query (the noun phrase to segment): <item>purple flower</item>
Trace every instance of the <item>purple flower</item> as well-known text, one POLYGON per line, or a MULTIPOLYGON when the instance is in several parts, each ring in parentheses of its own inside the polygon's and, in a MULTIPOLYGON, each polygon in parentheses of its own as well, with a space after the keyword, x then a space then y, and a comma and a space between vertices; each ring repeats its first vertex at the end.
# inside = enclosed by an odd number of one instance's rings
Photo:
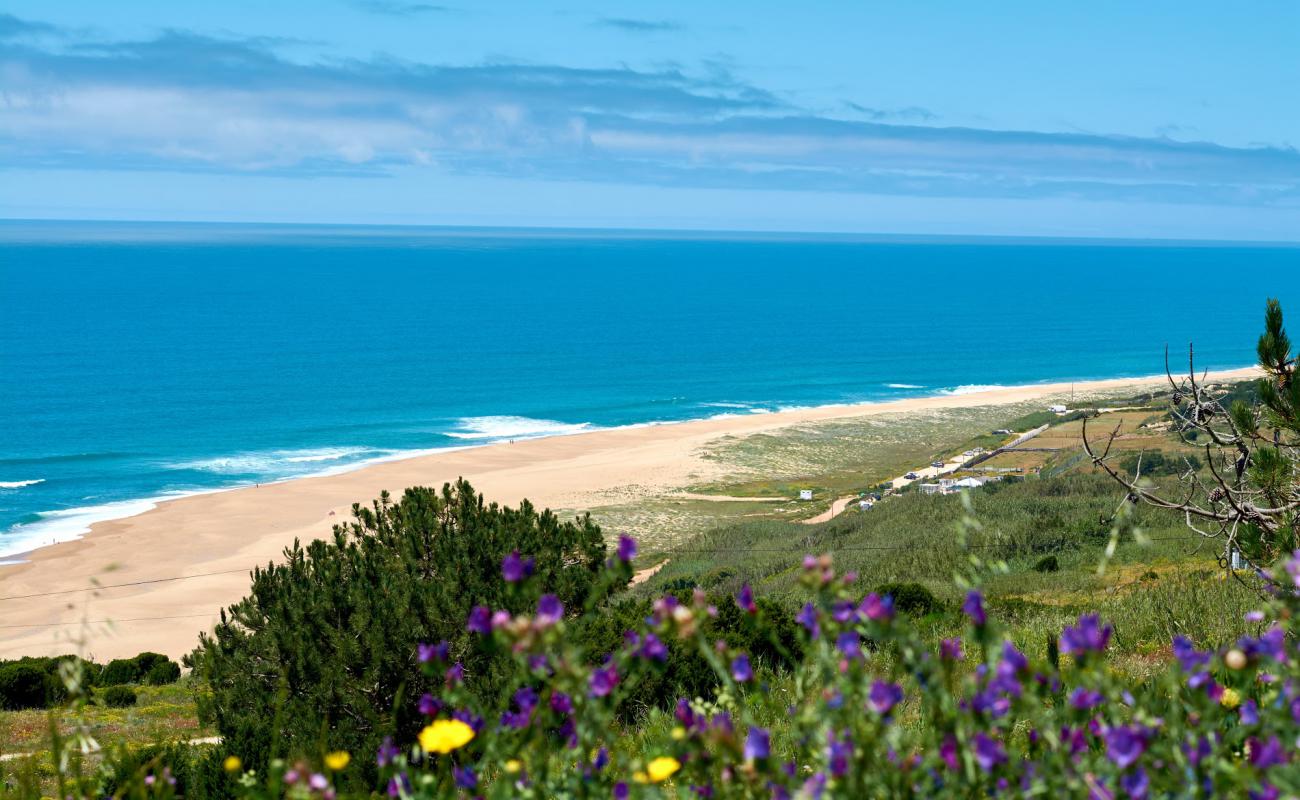
POLYGON ((753 760, 766 759, 770 757, 770 734, 768 730, 758 727, 750 726, 743 750, 745 760, 753 760))
POLYGON ((595 757, 592 762, 592 766, 595 771, 601 771, 609 764, 609 752, 607 748, 603 746, 598 749, 595 757))
POLYGON ((328 781, 325 776, 319 773, 314 773, 309 777, 308 782, 309 786, 314 790, 319 791, 323 791, 329 786, 328 781))
POLYGON ((452 770, 455 782, 458 787, 467 790, 473 790, 477 784, 477 778, 473 770, 470 766, 453 766, 452 770))
POLYGON ((1253 660, 1267 657, 1282 662, 1286 660, 1285 633, 1280 626, 1274 625, 1267 632, 1257 639, 1249 637, 1243 637, 1239 640, 1238 645, 1248 658, 1253 660))
POLYGON ((861 647, 861 636, 855 631, 843 631, 837 639, 836 646, 843 656, 852 660, 860 659, 864 656, 861 647))
POLYGON ((1212 746, 1208 737, 1204 736, 1200 736, 1193 742, 1188 742, 1184 743, 1183 748, 1184 753, 1193 767, 1197 766, 1212 754, 1212 746))
POLYGON ((815 639, 819 637, 820 629, 817 611, 812 603, 808 601, 796 617, 796 621, 804 627, 809 633, 811 637, 815 639))
POLYGON ((631 537, 624 535, 619 536, 617 550, 617 558, 621 561, 626 563, 634 560, 637 554, 637 541, 631 537))
POLYGON ((504 580, 511 583, 516 583, 533 574, 535 564, 535 560, 531 558, 525 560, 521 558, 520 553, 516 550, 508 554, 502 561, 501 567, 504 580))
POLYGON ((873 682, 868 697, 868 706, 878 714, 887 715, 904 698, 904 692, 901 686, 877 680, 873 682))
POLYGON ((445 675, 445 681, 448 686, 458 684, 463 681, 464 675, 464 666, 459 662, 457 662, 446 670, 445 675))
POLYGON ((1120 785, 1126 796, 1132 800, 1144 800, 1148 797, 1149 785, 1149 780, 1147 775, 1141 767, 1120 776, 1120 785))
POLYGON ((1081 615, 1076 626, 1068 626, 1064 629, 1060 638, 1060 650, 1064 653, 1078 656, 1091 652, 1099 653, 1104 651, 1108 645, 1113 629, 1109 624, 1102 627, 1098 613, 1081 615))
POLYGON ((398 756, 400 752, 393 742, 392 737, 385 737, 378 749, 376 755, 376 763, 378 767, 387 767, 398 756))
POLYGON ((1196 672, 1209 664, 1212 656, 1207 652, 1197 651, 1190 639, 1182 636, 1174 636, 1172 643, 1173 653, 1179 662, 1182 670, 1189 673, 1196 672))
POLYGON ((962 640, 958 637, 944 638, 940 644, 940 656, 942 660, 953 662, 959 661, 963 659, 962 646, 962 640))
POLYGON ((739 608, 744 611, 751 614, 756 613, 757 609, 751 587, 747 583, 742 585, 736 597, 736 603, 739 608))
POLYGON ((685 698, 679 698, 674 712, 677 720, 688 730, 693 730, 702 724, 704 720, 694 710, 685 698))
POLYGON ((1254 737, 1250 738, 1247 743, 1250 755, 1250 761, 1253 766, 1261 770, 1286 762, 1286 755, 1278 736, 1271 736, 1265 743, 1254 737))
POLYGON ((962 612, 968 616, 976 627, 982 627, 987 624, 987 615, 984 607, 982 594, 978 591, 970 591, 966 597, 961 608, 962 612))
POLYGON ((990 737, 982 731, 978 731, 973 738, 975 760, 983 771, 988 772, 998 765, 1005 762, 1007 758, 1003 745, 998 741, 990 737))
POLYGON ((949 770, 957 770, 959 765, 957 753, 957 740, 952 734, 948 734, 941 743, 939 751, 940 757, 949 770))
POLYGON ((539 702, 538 693, 531 687, 525 686, 516 691, 512 699, 516 710, 503 712, 501 722, 504 727, 508 727, 521 729, 527 727, 530 723, 532 714, 539 702))
POLYGON ((443 706, 442 702, 431 694, 425 692, 419 700, 418 709, 422 715, 430 717, 436 716, 441 710, 443 706))
POLYGON ((1242 725, 1257 725, 1259 722, 1258 709, 1257 703, 1253 700, 1249 699, 1242 703, 1239 712, 1240 721, 1242 725))
POLYGON ((572 713, 573 709, 572 699, 567 693, 555 691, 550 697, 549 704, 552 711, 558 714, 565 715, 572 713))
POLYGON ((1080 687, 1074 690, 1070 695, 1069 702, 1072 707, 1079 710, 1089 710, 1101 704, 1104 698, 1100 692, 1080 687))
POLYGON ((619 678, 616 667, 613 663, 592 672, 589 679, 589 694, 593 697, 604 697, 609 695, 617 684, 619 678))
POLYGON ((470 613, 467 624, 467 630, 472 633, 483 635, 488 635, 491 631, 491 610, 485 606, 475 606, 470 613))
POLYGON ((418 659, 420 663, 426 663, 436 660, 441 661, 447 658, 449 651, 449 646, 448 642, 444 640, 436 644, 418 643, 417 648, 418 659))
POLYGON ((1147 744, 1145 731, 1134 726, 1117 726, 1105 730, 1103 735, 1106 745, 1106 756, 1121 769, 1126 769, 1137 761, 1146 750, 1147 744))
POLYGON ((752 680, 754 676, 748 656, 742 653, 733 660, 731 666, 731 673, 733 678, 738 682, 744 683, 752 680))
POLYGON ((560 621, 564 613, 564 607, 560 600, 553 594, 546 594, 539 599, 536 621, 539 626, 547 627, 560 621))
POLYGON ((612 797, 616 800, 626 800, 629 795, 629 786, 624 782, 620 782, 615 784, 612 791, 612 797))
POLYGON ((884 595, 883 597, 875 592, 871 592, 864 598, 859 607, 859 611, 869 620, 880 622, 887 621, 894 617, 894 602, 891 595, 884 595))
POLYGON ((465 723, 476 733, 482 732, 484 725, 484 719, 474 714, 470 711, 466 709, 459 709, 452 713, 452 718, 465 723))
POLYGON ((390 797, 395 798, 412 793, 412 787, 408 775, 404 772, 391 778, 388 784, 387 792, 390 797))
POLYGON ((832 609, 832 618, 837 622, 841 624, 850 622, 856 616, 856 609, 853 603, 847 600, 839 600, 834 603, 832 609))
POLYGON ((666 645, 653 633, 647 633, 645 638, 639 650, 639 654, 642 658, 664 662, 667 660, 668 652, 666 645))
POLYGON ((846 733, 837 738, 832 732, 829 741, 829 748, 828 759, 830 772, 833 777, 842 777, 847 774, 851 757, 853 753, 853 746, 846 733))

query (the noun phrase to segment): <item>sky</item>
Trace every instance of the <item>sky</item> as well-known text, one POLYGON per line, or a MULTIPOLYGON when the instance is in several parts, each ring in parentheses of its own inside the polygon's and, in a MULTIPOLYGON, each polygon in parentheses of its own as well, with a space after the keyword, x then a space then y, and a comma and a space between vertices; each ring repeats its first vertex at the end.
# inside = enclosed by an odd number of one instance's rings
POLYGON ((0 12, 0 218, 166 220, 635 228, 1297 241, 1300 230, 1300 7, 1290 0, 1147 2, 743 2, 570 3, 355 0, 185 2, 7 0, 0 12))

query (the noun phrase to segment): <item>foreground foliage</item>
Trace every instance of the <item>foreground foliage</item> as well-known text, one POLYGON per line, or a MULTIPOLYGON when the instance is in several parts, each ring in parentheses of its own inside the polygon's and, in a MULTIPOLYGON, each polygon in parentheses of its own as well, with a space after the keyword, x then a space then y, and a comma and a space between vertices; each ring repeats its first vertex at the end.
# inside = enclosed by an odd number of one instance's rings
MULTIPOLYGON (((441 489, 412 488, 395 504, 385 495, 371 508, 354 506, 354 522, 336 526, 333 539, 287 549, 284 562, 254 571, 250 595, 230 608, 211 636, 204 635, 190 661, 207 690, 200 700, 200 718, 211 721, 231 748, 259 768, 270 755, 313 751, 326 730, 333 745, 354 750, 373 749, 385 735, 409 736, 419 729, 419 718, 413 702, 431 685, 421 678, 415 658, 415 643, 431 636, 458 643, 468 638, 461 621, 478 602, 518 611, 528 599, 513 594, 497 574, 503 555, 517 550, 529 553, 528 571, 538 573, 540 586, 574 608, 600 598, 612 587, 596 582, 605 547, 599 528, 586 518, 566 523, 525 503, 516 509, 488 503, 465 481, 441 489)), ((486 653, 466 657, 483 691, 491 691, 494 675, 506 666, 486 653)))
MULTIPOLYGON (((418 648, 422 669, 442 686, 416 702, 427 720, 417 736, 399 746, 388 740, 374 753, 386 792, 395 797, 961 797, 998 795, 1096 797, 1277 797, 1300 790, 1295 750, 1300 724, 1300 661, 1297 657, 1295 612, 1300 611, 1299 555, 1285 564, 1276 591, 1247 622, 1259 630, 1220 652, 1203 651, 1184 638, 1174 640, 1170 666, 1152 679, 1127 680, 1108 667, 1107 656, 1113 629, 1095 614, 1085 615, 1036 653, 1024 653, 1004 637, 975 588, 965 596, 966 635, 928 647, 888 597, 856 590, 855 575, 837 575, 829 557, 806 559, 802 579, 816 595, 798 614, 806 652, 778 709, 749 653, 707 636, 701 623, 718 613, 701 594, 688 604, 666 596, 609 657, 594 663, 569 643, 563 603, 545 594, 529 614, 479 607, 470 611, 465 626, 480 653, 508 653, 518 666, 513 681, 487 702, 466 689, 463 665, 445 642, 418 648), (618 699, 664 668, 665 641, 689 642, 726 687, 714 702, 679 698, 674 729, 639 751, 624 749, 611 736, 618 699)), ((328 794, 332 777, 352 759, 336 752, 318 764, 275 762, 269 774, 244 774, 240 790, 251 797, 314 789, 328 794)), ((743 588, 731 602, 753 620, 762 616, 750 592, 743 588)), ((616 576, 631 570, 625 558, 607 567, 616 576)), ((988 566, 973 558, 972 581, 988 566)), ((628 557, 634 546, 626 539, 619 551, 628 557)))

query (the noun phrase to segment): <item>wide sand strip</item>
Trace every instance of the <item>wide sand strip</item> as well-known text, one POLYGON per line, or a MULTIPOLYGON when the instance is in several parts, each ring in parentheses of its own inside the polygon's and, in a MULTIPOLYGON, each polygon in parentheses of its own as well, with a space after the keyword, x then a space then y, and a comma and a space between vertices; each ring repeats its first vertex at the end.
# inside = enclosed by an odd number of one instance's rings
MULTIPOLYGON (((587 509, 661 494, 715 477, 721 467, 700 457, 702 446, 722 436, 742 436, 807 423, 867 415, 1020 403, 1064 395, 1150 387, 1164 381, 1163 377, 1012 387, 962 394, 615 429, 450 451, 373 465, 351 472, 180 498, 133 517, 95 524, 84 538, 36 550, 21 565, 0 567, 0 658, 74 652, 76 639, 85 639, 84 653, 100 659, 129 656, 148 649, 178 657, 195 647, 198 631, 210 629, 220 609, 246 594, 250 567, 276 559, 295 538, 306 541, 329 535, 332 524, 348 518, 353 501, 367 503, 386 488, 396 495, 411 485, 439 486, 462 475, 493 501, 514 505, 526 497, 539 507, 587 509), (107 587, 90 592, 93 579, 107 587), (157 580, 199 575, 185 580, 157 580)), ((1211 374, 1215 382, 1256 376, 1252 368, 1211 374)))

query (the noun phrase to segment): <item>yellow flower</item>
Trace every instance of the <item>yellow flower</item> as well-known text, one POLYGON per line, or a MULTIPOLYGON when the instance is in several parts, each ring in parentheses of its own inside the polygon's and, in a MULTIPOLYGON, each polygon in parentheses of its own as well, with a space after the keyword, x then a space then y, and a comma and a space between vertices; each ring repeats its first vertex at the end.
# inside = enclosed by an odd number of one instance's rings
POLYGON ((1233 709, 1240 705, 1241 699, 1238 691, 1232 688, 1225 688, 1221 697, 1220 702, 1222 706, 1228 709, 1233 709))
POLYGON ((671 737, 675 740, 683 740, 686 736, 686 730, 680 726, 675 726, 671 732, 671 737))
POLYGON ((649 780, 656 783, 661 782, 669 778, 681 768, 681 764, 677 759, 667 756, 661 756, 651 761, 646 768, 646 773, 649 780))
POLYGON ((437 720, 421 731, 418 737, 421 748, 426 752, 445 754, 464 746, 475 737, 475 732, 469 725, 459 720, 437 720))
POLYGON ((345 751, 335 751, 326 755, 324 760, 326 766, 329 770, 337 772, 346 768, 350 762, 350 754, 345 751))
POLYGON ((239 771, 242 766, 242 761, 237 755, 229 755, 224 759, 223 766, 225 771, 233 773, 239 771))
POLYGON ((517 759, 510 759, 504 764, 505 771, 509 774, 518 774, 522 768, 522 762, 517 759))

